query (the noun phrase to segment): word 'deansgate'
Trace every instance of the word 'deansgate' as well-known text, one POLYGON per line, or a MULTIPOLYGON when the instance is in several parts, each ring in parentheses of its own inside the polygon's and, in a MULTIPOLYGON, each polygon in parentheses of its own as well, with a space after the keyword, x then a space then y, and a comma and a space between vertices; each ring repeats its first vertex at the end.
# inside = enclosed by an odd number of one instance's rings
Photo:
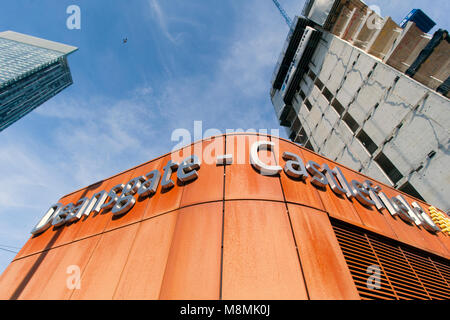
MULTIPOLYGON (((400 194, 390 198, 382 191, 381 187, 373 185, 371 181, 367 180, 362 182, 356 180, 348 181, 339 167, 330 168, 327 164, 319 164, 313 161, 304 162, 298 155, 288 152, 284 152, 282 157, 285 162, 284 167, 267 164, 259 155, 259 150, 266 150, 272 153, 276 143, 268 141, 257 141, 250 146, 250 164, 261 174, 267 176, 276 176, 282 172, 292 179, 302 181, 309 179, 312 185, 322 189, 328 187, 337 195, 346 197, 351 200, 355 199, 366 207, 374 207, 379 211, 387 210, 393 217, 399 217, 407 223, 414 224, 434 233, 441 231, 431 218, 417 202, 410 203, 400 194)), ((134 177, 125 184, 119 184, 113 187, 109 191, 103 190, 94 194, 91 198, 85 197, 76 202, 65 205, 58 203, 51 207, 33 229, 31 233, 35 235, 39 234, 51 227, 59 227, 88 216, 93 212, 98 213, 103 210, 111 210, 112 215, 119 216, 126 214, 133 208, 137 199, 141 200, 153 196, 161 184, 161 191, 169 191, 175 184, 171 177, 176 171, 176 179, 183 184, 191 182, 197 179, 201 163, 197 155, 191 155, 179 163, 171 160, 164 166, 162 171, 154 170, 143 176, 134 177)), ((217 155, 216 165, 233 165, 232 155, 217 155)))

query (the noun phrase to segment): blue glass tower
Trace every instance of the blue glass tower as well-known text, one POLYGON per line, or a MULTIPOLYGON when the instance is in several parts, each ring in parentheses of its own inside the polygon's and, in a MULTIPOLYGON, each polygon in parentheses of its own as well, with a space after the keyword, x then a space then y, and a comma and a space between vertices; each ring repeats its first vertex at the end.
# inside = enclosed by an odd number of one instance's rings
POLYGON ((67 60, 67 55, 77 50, 77 48, 70 46, 22 34, 10 31, 0 32, 0 132, 73 83, 67 60))

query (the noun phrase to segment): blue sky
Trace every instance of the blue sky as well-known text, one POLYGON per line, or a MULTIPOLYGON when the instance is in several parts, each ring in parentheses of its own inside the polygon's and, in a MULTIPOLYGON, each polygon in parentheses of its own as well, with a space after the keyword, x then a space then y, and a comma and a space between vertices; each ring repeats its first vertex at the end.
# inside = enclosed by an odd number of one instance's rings
MULTIPOLYGON (((203 120, 203 129, 279 129, 283 137, 285 131, 278 126, 269 97, 271 75, 289 29, 271 0, 146 0, 124 1, 98 0, 3 0, 0 15, 0 31, 11 30, 76 46, 80 49, 69 57, 74 84, 0 134, 0 244, 20 248, 29 237, 29 232, 50 205, 66 194, 168 152, 177 143, 170 140, 172 131, 178 127, 193 131, 194 120, 203 120), (74 3, 81 8, 81 30, 66 29, 66 8, 74 3), (126 36, 129 42, 121 43, 126 36)), ((389 15, 398 23, 413 8, 421 8, 437 22, 439 27, 448 29, 448 0, 415 1, 395 0, 367 0, 366 3, 379 5, 383 17, 389 15)), ((291 16, 300 14, 304 0, 279 0, 291 16)), ((0 273, 9 263, 15 254, 0 250, 0 273)))

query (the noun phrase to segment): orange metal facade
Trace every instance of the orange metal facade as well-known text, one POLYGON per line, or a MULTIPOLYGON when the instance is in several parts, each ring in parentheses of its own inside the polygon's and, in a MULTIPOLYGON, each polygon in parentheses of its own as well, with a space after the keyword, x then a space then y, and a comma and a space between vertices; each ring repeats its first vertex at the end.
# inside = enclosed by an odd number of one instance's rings
MULTIPOLYGON (((161 192, 161 185, 153 196, 139 202, 125 215, 116 218, 106 211, 91 215, 74 223, 58 228, 50 228, 41 234, 30 238, 0 278, 0 299, 361 299, 360 295, 333 227, 332 221, 340 221, 428 253, 448 263, 450 256, 450 238, 442 232, 435 234, 400 220, 387 213, 363 206, 359 202, 338 196, 328 188, 316 188, 309 179, 300 182, 292 179, 282 172, 276 176, 262 176, 248 162, 250 145, 257 140, 271 140, 278 143, 276 152, 291 152, 300 156, 305 162, 309 160, 340 167, 347 178, 362 181, 368 178, 283 139, 255 134, 233 134, 197 142, 181 150, 181 157, 198 152, 200 143, 204 150, 216 146, 217 153, 234 155, 235 162, 244 155, 236 153, 237 147, 244 144, 246 164, 221 165, 202 163, 196 180, 185 185, 177 184, 168 192, 161 192), (81 273, 80 289, 67 289, 67 266, 79 266, 81 273)), ((161 170, 172 155, 168 154, 63 197, 59 202, 67 204, 122 183, 156 169, 161 170)), ((402 192, 376 182, 388 196, 394 196, 402 192)), ((417 201, 427 210, 429 206, 403 193, 408 202, 417 201)), ((443 285, 450 291, 448 275, 443 275, 443 285)))

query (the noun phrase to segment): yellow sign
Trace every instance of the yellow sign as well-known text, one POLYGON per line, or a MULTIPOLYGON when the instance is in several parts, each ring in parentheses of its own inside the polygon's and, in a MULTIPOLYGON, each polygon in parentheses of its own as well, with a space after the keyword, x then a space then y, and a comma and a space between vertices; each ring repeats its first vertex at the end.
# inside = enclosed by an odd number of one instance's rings
POLYGON ((450 219, 447 217, 441 212, 434 207, 432 205, 429 209, 430 215, 434 223, 441 229, 443 233, 450 236, 450 219))

